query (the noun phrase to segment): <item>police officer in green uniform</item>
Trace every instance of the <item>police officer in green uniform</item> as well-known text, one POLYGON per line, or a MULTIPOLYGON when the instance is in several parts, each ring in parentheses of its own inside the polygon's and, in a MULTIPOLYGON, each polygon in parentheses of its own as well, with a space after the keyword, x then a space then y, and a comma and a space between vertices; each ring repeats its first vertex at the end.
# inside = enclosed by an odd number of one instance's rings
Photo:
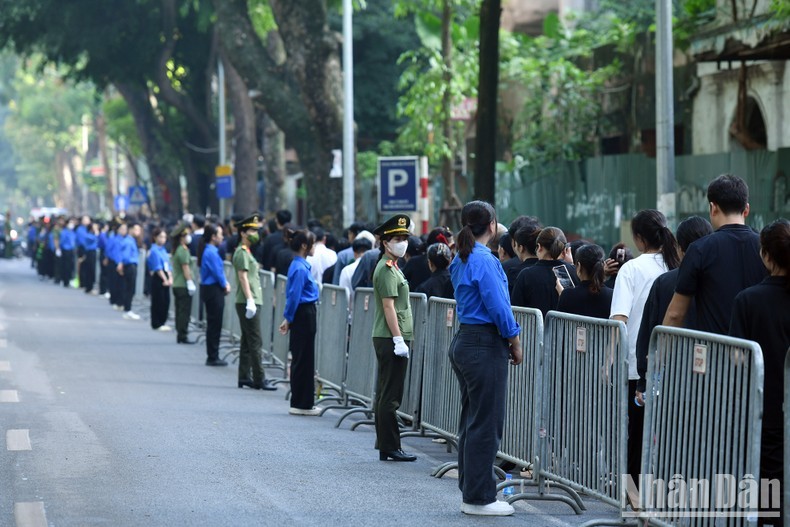
POLYGON ((401 447, 396 413, 401 404, 408 365, 409 345, 413 337, 413 325, 408 282, 396 263, 407 252, 410 218, 401 214, 392 217, 373 231, 381 240, 381 254, 372 278, 376 307, 372 337, 378 365, 376 397, 374 403, 376 438, 376 447, 380 454, 380 460, 415 461, 417 457, 404 452, 401 447))
POLYGON ((170 232, 172 256, 171 256, 173 279, 172 289, 175 305, 175 325, 177 336, 177 344, 194 344, 188 338, 188 328, 191 312, 192 300, 196 287, 191 271, 191 257, 188 246, 191 241, 190 228, 186 223, 180 223, 170 232))
POLYGON ((234 224, 239 234, 239 243, 233 255, 232 264, 236 272, 237 282, 235 305, 240 322, 241 334, 239 357, 238 384, 239 389, 245 386, 255 389, 276 390, 276 385, 266 379, 261 362, 261 353, 262 341, 260 327, 260 308, 263 302, 258 264, 250 249, 259 242, 259 233, 260 225, 259 216, 255 214, 234 224))

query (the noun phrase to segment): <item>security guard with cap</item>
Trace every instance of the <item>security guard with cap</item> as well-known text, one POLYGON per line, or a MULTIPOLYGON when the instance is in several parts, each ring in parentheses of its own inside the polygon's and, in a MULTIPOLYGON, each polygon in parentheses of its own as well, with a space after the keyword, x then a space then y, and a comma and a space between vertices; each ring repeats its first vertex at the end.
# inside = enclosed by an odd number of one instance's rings
POLYGON ((238 388, 247 387, 263 390, 276 390, 276 385, 266 379, 261 362, 261 352, 262 342, 260 326, 260 313, 263 302, 258 263, 250 250, 259 242, 260 219, 257 213, 234 224, 239 234, 239 243, 233 255, 232 262, 237 278, 237 288, 235 304, 240 323, 241 335, 239 350, 238 388))
POLYGON ((170 232, 172 254, 171 258, 173 278, 172 289, 175 306, 175 324, 177 343, 182 344, 194 344, 194 341, 188 340, 188 329, 192 304, 192 298, 196 290, 196 285, 192 273, 189 245, 191 241, 190 229, 188 224, 181 222, 170 232))
POLYGON ((408 244, 410 218, 406 215, 400 214, 392 217, 373 231, 381 239, 381 254, 373 275, 374 298, 376 305, 372 337, 378 365, 376 397, 374 404, 376 436, 376 448, 380 453, 380 460, 415 461, 417 457, 404 452, 401 447, 396 413, 401 404, 408 365, 409 345, 413 337, 413 325, 408 282, 398 267, 397 261, 405 255, 408 244))

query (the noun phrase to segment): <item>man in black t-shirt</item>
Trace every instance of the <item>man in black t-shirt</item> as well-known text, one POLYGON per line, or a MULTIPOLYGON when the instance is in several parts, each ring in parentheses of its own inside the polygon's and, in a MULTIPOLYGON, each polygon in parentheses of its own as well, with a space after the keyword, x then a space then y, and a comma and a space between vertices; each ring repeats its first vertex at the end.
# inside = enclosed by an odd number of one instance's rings
POLYGON ((681 264, 675 293, 669 306, 663 324, 669 326, 682 327, 692 299, 696 301, 697 314, 696 329, 703 331, 725 335, 729 333, 729 327, 734 299, 739 292, 762 281, 767 273, 760 257, 759 235, 744 224, 749 212, 748 187, 740 177, 725 174, 712 181, 708 187, 707 193, 710 209, 710 221, 716 232, 691 244, 681 264))

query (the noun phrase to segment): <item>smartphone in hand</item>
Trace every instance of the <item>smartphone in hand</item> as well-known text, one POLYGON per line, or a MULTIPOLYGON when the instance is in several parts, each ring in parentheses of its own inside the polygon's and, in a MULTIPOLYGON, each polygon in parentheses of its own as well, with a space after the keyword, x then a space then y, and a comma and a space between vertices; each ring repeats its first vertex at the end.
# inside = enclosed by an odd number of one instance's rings
POLYGON ((574 288, 575 286, 570 276, 566 267, 562 265, 551 268, 553 271, 556 277, 559 281, 561 286, 565 289, 574 288))
POLYGON ((616 259, 621 266, 624 261, 625 259, 625 249, 623 248, 618 248, 616 252, 616 259))

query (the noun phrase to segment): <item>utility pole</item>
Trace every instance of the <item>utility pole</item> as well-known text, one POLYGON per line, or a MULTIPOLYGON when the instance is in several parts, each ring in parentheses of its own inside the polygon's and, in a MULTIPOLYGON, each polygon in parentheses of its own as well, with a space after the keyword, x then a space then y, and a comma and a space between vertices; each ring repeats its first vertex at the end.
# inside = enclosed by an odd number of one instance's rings
POLYGON ((355 148, 354 137, 354 103, 353 80, 353 51, 352 0, 343 0, 343 77, 344 99, 343 132, 343 155, 342 159, 343 185, 343 226, 347 227, 355 220, 355 184, 354 161, 355 148))
MULTIPOLYGON (((226 111, 225 88, 225 76, 224 67, 221 57, 218 60, 218 93, 219 121, 219 158, 218 166, 222 166, 226 164, 226 111)), ((225 199, 219 198, 219 211, 220 221, 224 220, 226 213, 226 208, 225 199)))
POLYGON ((657 209, 666 215, 669 226, 674 226, 676 221, 675 176, 674 141, 674 117, 672 4, 672 0, 656 0, 656 142, 657 171, 656 175, 657 209))

